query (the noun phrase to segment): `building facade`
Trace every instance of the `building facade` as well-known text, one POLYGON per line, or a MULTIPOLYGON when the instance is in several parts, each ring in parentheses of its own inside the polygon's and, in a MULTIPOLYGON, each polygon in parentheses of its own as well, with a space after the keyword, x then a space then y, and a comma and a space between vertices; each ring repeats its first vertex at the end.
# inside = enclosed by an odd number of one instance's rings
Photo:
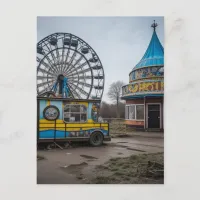
POLYGON ((164 131, 163 115, 164 117, 164 49, 157 36, 156 31, 157 24, 154 22, 151 27, 153 28, 153 33, 148 47, 144 55, 137 65, 132 70, 129 75, 129 84, 122 87, 122 99, 126 101, 125 112, 125 121, 127 127, 131 127, 137 130, 155 130, 164 131))

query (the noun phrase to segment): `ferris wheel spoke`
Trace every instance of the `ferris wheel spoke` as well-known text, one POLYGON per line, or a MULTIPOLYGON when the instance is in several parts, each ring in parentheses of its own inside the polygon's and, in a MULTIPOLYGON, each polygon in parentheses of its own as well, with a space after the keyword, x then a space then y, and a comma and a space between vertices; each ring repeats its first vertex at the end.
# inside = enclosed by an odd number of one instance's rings
POLYGON ((57 48, 56 49, 57 58, 58 64, 60 62, 59 57, 60 57, 58 49, 58 46, 56 45, 57 48))
POLYGON ((53 72, 57 74, 58 72, 58 71, 55 64, 53 63, 52 62, 50 58, 49 58, 47 54, 46 58, 51 65, 51 69, 54 69, 51 71, 55 71, 53 72))
POLYGON ((74 95, 80 99, 81 99, 81 96, 76 92, 75 89, 72 88, 72 86, 69 85, 70 90, 71 89, 71 93, 72 93, 72 95, 74 95), (73 93, 75 93, 73 94, 73 93))
POLYGON ((81 71, 78 71, 79 74, 83 74, 92 70, 90 69, 92 68, 88 68, 81 71))
POLYGON ((49 84, 55 81, 56 80, 52 80, 50 81, 44 82, 37 85, 38 88, 47 84, 49 84))
POLYGON ((67 54, 65 59, 64 64, 63 70, 65 70, 68 58, 69 57, 70 49, 68 49, 67 54))
POLYGON ((38 95, 40 95, 44 93, 45 92, 50 92, 51 91, 51 87, 49 87, 42 90, 43 91, 38 92, 38 95))
POLYGON ((54 76, 54 74, 50 72, 40 68, 37 70, 39 71, 49 75, 54 76))
MULTIPOLYGON (((55 54, 54 56, 53 51, 50 43, 48 42, 46 42, 50 40, 48 40, 45 42, 45 46, 46 46, 54 61, 54 63, 51 62, 52 66, 54 64, 56 64, 55 58, 55 54)), ((49 59, 48 61, 51 59, 47 56, 49 59)))
MULTIPOLYGON (((76 71, 76 67, 75 66, 80 63, 80 62, 83 58, 82 54, 79 59, 77 59, 75 63, 72 65, 72 64, 73 60, 71 58, 72 62, 69 63, 69 66, 67 70, 66 69, 66 73, 72 70, 73 67, 76 71)), ((76 55, 75 54, 75 56, 76 56, 76 55)))
MULTIPOLYGON (((87 61, 83 63, 77 67, 76 68, 77 72, 80 68, 81 69, 88 64, 87 61)), ((72 72, 71 70, 71 73, 75 71, 74 69, 72 72)))
POLYGON ((73 77, 75 78, 68 78, 68 82, 72 82, 73 83, 77 78, 79 81, 78 77, 73 77))
POLYGON ((60 61, 60 57, 58 47, 56 44, 56 57, 57 55, 56 59, 58 66, 58 71, 61 71, 60 61))
MULTIPOLYGON (((69 72, 69 70, 64 72, 66 73, 64 74, 67 74, 67 77, 69 75, 71 70, 73 69, 71 68, 69 72)), ((72 66, 76 72, 77 74, 77 69, 76 68, 72 66)))
POLYGON ((74 95, 72 93, 72 89, 69 84, 67 84, 68 92, 69 95, 70 93, 73 97, 74 99, 74 95))
POLYGON ((64 64, 64 54, 65 50, 64 45, 64 40, 63 43, 62 55, 61 58, 62 56, 61 63, 61 71, 63 74, 64 70, 63 72, 64 64))
POLYGON ((91 76, 70 76, 69 75, 68 80, 73 80, 77 78, 77 79, 82 80, 86 80, 94 78, 91 76))
POLYGON ((76 81, 75 80, 72 82, 77 83, 79 84, 77 85, 81 84, 79 85, 85 86, 91 88, 93 86, 87 83, 76 81))
MULTIPOLYGON (((46 61, 39 59, 41 58, 37 58, 37 60, 47 68, 50 69, 52 67, 45 62, 46 61)), ((55 72, 54 68, 52 71, 55 73, 55 72)))
POLYGON ((46 76, 48 77, 44 76, 37 76, 38 81, 39 80, 48 79, 55 79, 55 77, 50 77, 46 76))
POLYGON ((70 75, 76 75, 73 72, 77 71, 78 74, 85 73, 91 71, 91 69, 89 68, 82 70, 81 67, 84 67, 87 64, 87 62, 82 64, 82 66, 80 66, 69 72, 68 74, 69 77, 70 75), (79 70, 80 68, 81 70, 79 70), (79 70, 79 71, 78 70, 79 70))
POLYGON ((69 47, 67 51, 67 53, 64 64, 64 70, 65 70, 67 62, 69 55, 71 46, 72 36, 70 33, 69 43, 69 47))
POLYGON ((68 63, 67 67, 65 69, 66 73, 70 68, 70 67, 73 61, 75 56, 76 56, 76 53, 75 50, 69 62, 68 63))
POLYGON ((73 68, 77 69, 75 67, 79 62, 80 64, 80 62, 83 58, 83 56, 82 56, 74 63, 76 64, 72 65, 71 66, 66 72, 66 73, 70 71, 71 71, 72 67, 73 68))
POLYGON ((77 91, 76 93, 76 86, 72 83, 67 85, 69 86, 67 87, 70 87, 72 92, 74 92, 79 99, 80 97, 78 93, 77 91))
POLYGON ((76 84, 73 82, 69 81, 68 84, 69 85, 71 85, 75 87, 74 90, 76 90, 77 85, 78 87, 78 83, 76 84))
MULTIPOLYGON (((78 90, 87 97, 89 96, 89 93, 86 92, 81 88, 77 86, 76 87, 77 91, 78 90)), ((75 85, 73 83, 70 84, 75 85)))
POLYGON ((50 51, 51 49, 50 53, 54 61, 55 66, 56 64, 56 58, 53 52, 51 45, 50 46, 50 51))
POLYGON ((92 79, 92 76, 79 76, 79 78, 80 80, 85 79, 92 79))

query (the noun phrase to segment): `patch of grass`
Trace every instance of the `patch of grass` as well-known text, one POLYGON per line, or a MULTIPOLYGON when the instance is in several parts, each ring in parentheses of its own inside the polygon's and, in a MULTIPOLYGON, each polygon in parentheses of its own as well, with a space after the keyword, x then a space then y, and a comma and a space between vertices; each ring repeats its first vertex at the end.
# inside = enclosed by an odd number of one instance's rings
POLYGON ((126 165, 126 163, 122 165, 122 168, 125 169, 130 168, 130 166, 128 162, 126 165))
POLYGON ((126 175, 126 171, 121 170, 123 171, 119 170, 117 171, 112 175, 118 176, 122 176, 126 175))
POLYGON ((109 167, 105 165, 99 165, 95 168, 100 170, 109 169, 109 167))
POLYGON ((124 180, 126 181, 132 179, 128 176, 124 176, 123 179, 124 180))
POLYGON ((150 178, 146 177, 144 173, 140 174, 145 170, 148 164, 148 161, 154 161, 160 163, 164 163, 164 154, 162 153, 157 153, 155 154, 145 154, 133 155, 129 157, 121 158, 113 158, 108 161, 108 162, 101 166, 101 176, 98 176, 92 180, 91 181, 90 183, 101 184, 131 183, 134 184, 143 184, 160 183, 158 184, 164 183, 164 177, 158 177, 160 178, 154 177, 150 178), (139 171, 137 171, 138 164, 142 164, 140 163, 144 164, 139 167, 139 171), (107 174, 107 176, 103 175, 107 174))
POLYGON ((108 161, 113 162, 115 162, 119 160, 121 158, 112 158, 108 161))
POLYGON ((107 168, 110 169, 112 171, 118 171, 118 169, 116 168, 107 168))
POLYGON ((98 176, 90 183, 97 184, 111 184, 116 181, 116 178, 114 177, 108 177, 102 176, 98 176))

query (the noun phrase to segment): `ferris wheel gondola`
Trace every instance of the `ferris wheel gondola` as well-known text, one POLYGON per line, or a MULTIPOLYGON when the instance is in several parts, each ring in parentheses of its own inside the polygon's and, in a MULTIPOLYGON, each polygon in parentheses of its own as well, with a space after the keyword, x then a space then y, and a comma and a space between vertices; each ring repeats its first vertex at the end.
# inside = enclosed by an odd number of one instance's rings
POLYGON ((96 52, 84 41, 78 37, 69 33, 55 33, 46 37, 37 43, 37 96, 47 96, 52 95, 56 97, 62 97, 78 99, 91 99, 89 98, 101 99, 103 94, 105 77, 103 67, 101 62, 96 52))

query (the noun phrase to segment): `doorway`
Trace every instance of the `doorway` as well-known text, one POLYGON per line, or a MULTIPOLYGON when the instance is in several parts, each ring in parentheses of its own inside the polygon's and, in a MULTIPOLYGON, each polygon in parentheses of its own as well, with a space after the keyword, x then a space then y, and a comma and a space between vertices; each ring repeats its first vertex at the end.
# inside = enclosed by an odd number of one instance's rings
POLYGON ((148 104, 148 128, 161 128, 160 125, 160 104, 148 104))

